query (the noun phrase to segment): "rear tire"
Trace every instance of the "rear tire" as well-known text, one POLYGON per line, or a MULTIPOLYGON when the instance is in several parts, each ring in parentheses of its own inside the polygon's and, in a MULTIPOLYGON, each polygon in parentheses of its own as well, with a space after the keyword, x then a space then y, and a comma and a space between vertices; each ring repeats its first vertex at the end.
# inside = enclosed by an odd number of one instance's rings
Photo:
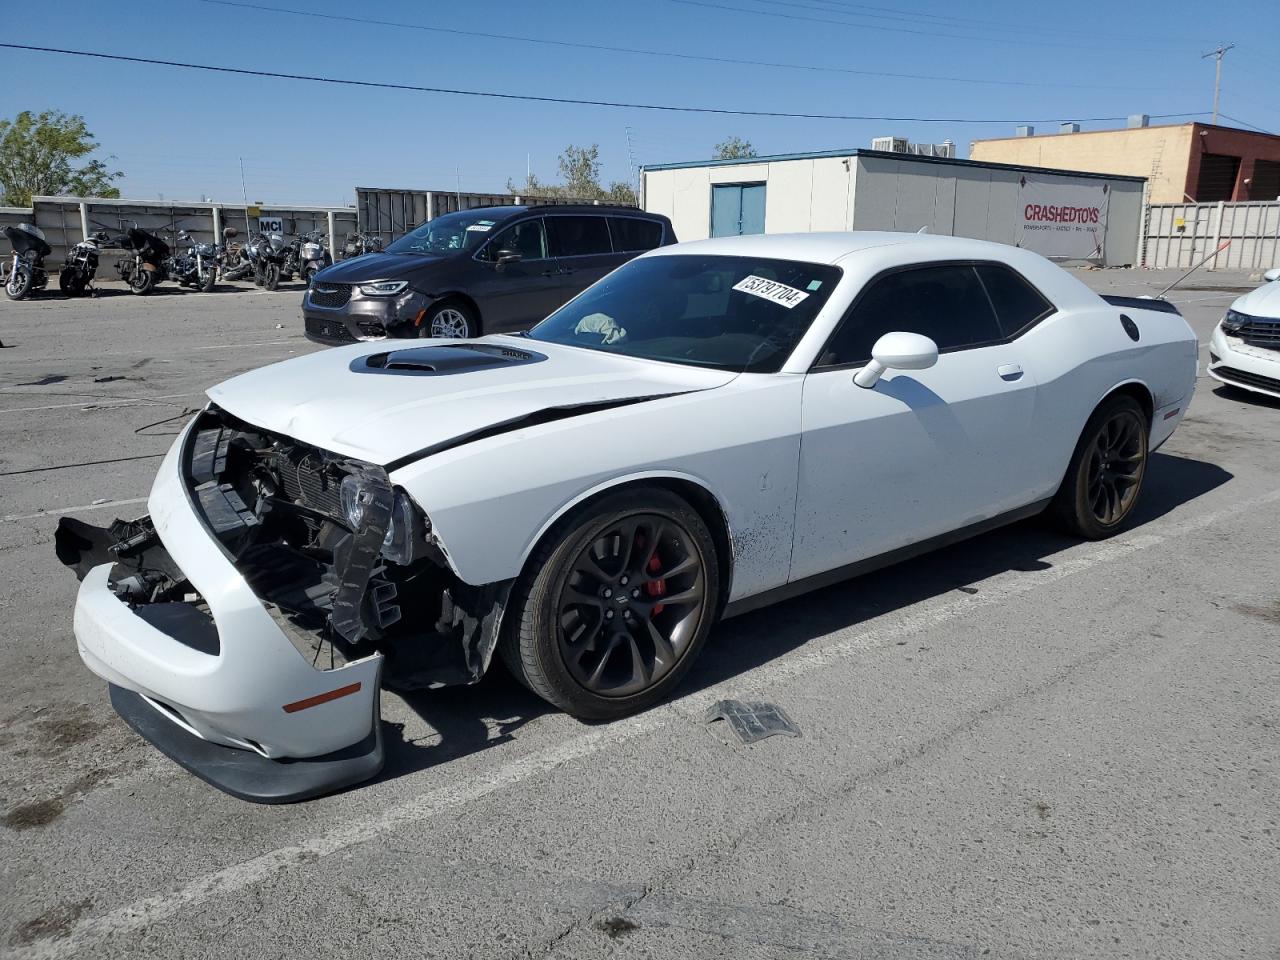
POLYGON ((1124 529, 1138 500, 1148 459, 1149 427, 1145 411, 1136 399, 1120 393, 1103 402, 1089 419, 1073 454, 1062 484, 1047 512, 1064 531, 1089 540, 1105 539, 1124 529))
POLYGON ((666 698, 684 677, 707 639, 718 610, 719 570, 714 540, 701 516, 683 499, 662 488, 629 488, 603 496, 558 525, 534 553, 512 591, 499 652, 513 675, 541 698, 583 720, 612 720, 642 710, 666 698))

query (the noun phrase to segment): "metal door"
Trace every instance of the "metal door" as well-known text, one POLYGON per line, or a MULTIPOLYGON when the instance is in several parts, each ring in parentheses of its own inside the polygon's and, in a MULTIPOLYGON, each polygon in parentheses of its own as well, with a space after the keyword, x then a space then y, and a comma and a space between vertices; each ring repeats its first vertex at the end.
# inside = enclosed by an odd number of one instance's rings
POLYGON ((748 184, 717 184, 712 186, 711 237, 765 233, 765 197, 766 185, 762 183, 748 184))

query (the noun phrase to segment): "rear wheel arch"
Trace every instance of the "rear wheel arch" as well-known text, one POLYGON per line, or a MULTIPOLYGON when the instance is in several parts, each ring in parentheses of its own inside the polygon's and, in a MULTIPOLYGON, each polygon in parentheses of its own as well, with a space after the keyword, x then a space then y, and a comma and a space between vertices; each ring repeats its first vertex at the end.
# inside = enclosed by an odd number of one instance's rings
POLYGON ((1103 397, 1098 402, 1090 412, 1090 417, 1102 406, 1117 395, 1127 395, 1133 398, 1143 409, 1149 430, 1153 423, 1155 407, 1153 395, 1147 386, 1140 381, 1134 380, 1116 386, 1103 397))

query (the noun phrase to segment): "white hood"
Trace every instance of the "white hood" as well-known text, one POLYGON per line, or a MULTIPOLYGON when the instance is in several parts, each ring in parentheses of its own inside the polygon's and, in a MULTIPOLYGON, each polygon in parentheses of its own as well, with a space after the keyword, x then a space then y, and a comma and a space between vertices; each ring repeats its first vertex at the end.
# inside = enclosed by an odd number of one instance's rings
POLYGON ((1280 320, 1280 281, 1272 281, 1242 296, 1233 302, 1231 309, 1252 316, 1280 320))
POLYGON ((734 380, 731 372, 634 359, 598 351, 539 342, 520 337, 492 336, 469 342, 534 354, 546 359, 428 373, 367 369, 365 358, 420 348, 463 345, 462 341, 383 341, 330 349, 263 367, 223 382, 207 392, 219 407, 248 423, 333 452, 382 465, 484 429, 553 408, 665 395, 714 388, 734 380))

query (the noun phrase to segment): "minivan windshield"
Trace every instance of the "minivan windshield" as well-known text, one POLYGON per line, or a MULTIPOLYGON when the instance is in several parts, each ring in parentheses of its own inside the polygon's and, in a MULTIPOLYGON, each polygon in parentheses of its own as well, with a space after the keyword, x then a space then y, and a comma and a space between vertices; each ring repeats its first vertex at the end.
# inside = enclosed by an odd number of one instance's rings
POLYGON ((841 271, 833 266, 783 260, 730 256, 665 255, 640 258, 629 262, 575 298, 527 333, 531 339, 650 359, 743 372, 776 372, 788 357, 840 280, 841 271))
POLYGON ((486 240, 498 221, 490 212, 487 216, 483 211, 459 211, 429 220, 389 245, 386 250, 391 253, 441 254, 476 249, 486 240))

